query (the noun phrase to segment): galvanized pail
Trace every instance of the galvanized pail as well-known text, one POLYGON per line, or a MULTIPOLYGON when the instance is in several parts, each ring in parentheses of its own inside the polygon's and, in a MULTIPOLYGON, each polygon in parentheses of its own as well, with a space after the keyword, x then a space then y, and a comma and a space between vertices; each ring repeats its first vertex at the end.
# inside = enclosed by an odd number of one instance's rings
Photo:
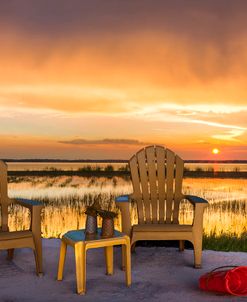
POLYGON ((106 238, 108 238, 113 237, 114 233, 114 222, 113 218, 103 218, 102 222, 102 226, 101 237, 106 238))
POLYGON ((86 222, 85 233, 88 234, 96 234, 97 232, 97 217, 92 216, 88 215, 87 214, 86 222))

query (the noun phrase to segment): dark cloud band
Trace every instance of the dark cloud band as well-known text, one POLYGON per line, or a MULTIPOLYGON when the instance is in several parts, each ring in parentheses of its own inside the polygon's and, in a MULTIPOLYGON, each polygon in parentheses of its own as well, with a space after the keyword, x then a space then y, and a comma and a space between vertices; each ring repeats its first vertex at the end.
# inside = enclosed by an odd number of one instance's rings
POLYGON ((63 0, 24 0, 22 1, 16 0, 0 2, 0 23, 1 27, 14 27, 27 33, 33 35, 43 35, 47 37, 63 37, 67 38, 67 34, 90 34, 115 33, 141 31, 159 31, 179 35, 185 37, 191 36, 200 41, 211 40, 215 41, 225 39, 225 35, 247 32, 247 20, 245 14, 247 7, 247 1, 235 0, 209 0, 205 1, 191 0, 186 1, 180 0, 131 0, 127 1, 119 0, 108 0, 104 1, 100 0, 69 0, 71 1, 63 0))

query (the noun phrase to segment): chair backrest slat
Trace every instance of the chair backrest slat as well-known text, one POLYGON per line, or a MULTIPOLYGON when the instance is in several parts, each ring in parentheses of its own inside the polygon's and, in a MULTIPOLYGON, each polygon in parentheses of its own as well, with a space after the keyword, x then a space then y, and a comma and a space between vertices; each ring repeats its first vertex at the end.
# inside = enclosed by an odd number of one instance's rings
POLYGON ((165 213, 166 189, 166 178, 165 174, 166 172, 165 167, 166 153, 164 148, 159 146, 156 147, 157 161, 157 167, 158 185, 158 189, 159 209, 159 222, 163 224, 166 216, 165 213))
POLYGON ((146 148, 147 167, 148 169, 148 177, 150 188, 150 192, 151 210, 152 222, 155 223, 159 222, 158 221, 157 212, 158 207, 157 188, 157 179, 156 156, 155 151, 157 150, 151 146, 146 148))
POLYGON ((133 197, 137 202, 139 223, 178 223, 179 211, 179 205, 183 195, 182 194, 183 165, 183 160, 172 152, 172 151, 161 146, 151 146, 144 148, 131 158, 129 162, 133 187, 133 197))
POLYGON ((149 184, 147 172, 146 158, 145 149, 143 151, 137 153, 137 158, 139 167, 139 171, 141 184, 142 195, 143 199, 145 215, 145 221, 146 223, 150 223, 151 222, 150 207, 150 201, 149 184))
POLYGON ((0 161, 0 196, 1 214, 1 227, 2 231, 7 231, 8 229, 8 209, 9 201, 7 189, 7 165, 2 161, 0 161))
POLYGON ((132 183, 133 187, 133 197, 136 201, 137 202, 138 216, 139 222, 142 223, 144 222, 144 217, 143 204, 142 195, 140 187, 140 179, 138 169, 138 164, 137 159, 135 154, 130 160, 129 162, 131 174, 132 183))
POLYGON ((169 223, 171 222, 172 218, 173 205, 174 191, 174 171, 175 155, 171 150, 167 149, 166 150, 166 180, 167 186, 166 205, 166 222, 169 223))
POLYGON ((176 160, 175 179, 175 185, 174 202, 173 221, 173 223, 178 223, 179 213, 179 205, 182 198, 182 183, 183 175, 184 163, 182 159, 178 156, 176 154, 176 160))

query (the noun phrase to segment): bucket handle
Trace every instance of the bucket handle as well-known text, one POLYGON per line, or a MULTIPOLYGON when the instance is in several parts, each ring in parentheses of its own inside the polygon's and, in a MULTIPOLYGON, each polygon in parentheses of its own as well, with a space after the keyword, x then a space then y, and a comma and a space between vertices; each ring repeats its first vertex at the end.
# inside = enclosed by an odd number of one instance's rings
POLYGON ((235 268, 240 266, 232 265, 227 265, 225 266, 221 266, 214 269, 209 272, 209 274, 210 274, 220 269, 225 268, 235 268))
POLYGON ((209 272, 206 280, 206 287, 208 290, 208 284, 209 280, 212 275, 212 273, 220 269, 225 268, 235 268, 239 266, 233 265, 227 265, 225 266, 221 266, 214 269, 209 272))

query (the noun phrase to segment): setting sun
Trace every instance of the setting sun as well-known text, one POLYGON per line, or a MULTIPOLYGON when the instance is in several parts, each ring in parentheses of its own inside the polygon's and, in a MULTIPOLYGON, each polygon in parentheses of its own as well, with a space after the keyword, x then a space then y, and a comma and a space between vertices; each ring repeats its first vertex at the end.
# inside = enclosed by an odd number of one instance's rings
POLYGON ((220 150, 216 148, 215 147, 212 151, 213 154, 219 154, 220 152, 220 150))

